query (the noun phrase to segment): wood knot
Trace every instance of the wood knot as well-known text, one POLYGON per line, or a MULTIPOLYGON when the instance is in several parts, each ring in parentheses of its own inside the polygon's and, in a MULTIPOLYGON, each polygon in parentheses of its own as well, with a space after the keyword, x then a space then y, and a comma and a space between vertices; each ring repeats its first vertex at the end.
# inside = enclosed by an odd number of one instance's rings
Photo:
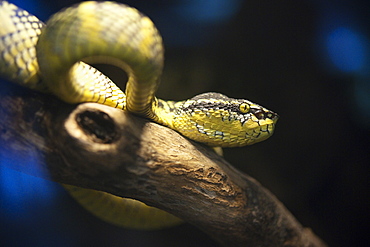
POLYGON ((90 110, 86 110, 76 115, 76 121, 81 128, 85 134, 91 136, 95 142, 107 144, 114 142, 118 137, 118 133, 116 130, 115 122, 113 120, 107 113, 101 111, 93 110, 95 111, 90 110))

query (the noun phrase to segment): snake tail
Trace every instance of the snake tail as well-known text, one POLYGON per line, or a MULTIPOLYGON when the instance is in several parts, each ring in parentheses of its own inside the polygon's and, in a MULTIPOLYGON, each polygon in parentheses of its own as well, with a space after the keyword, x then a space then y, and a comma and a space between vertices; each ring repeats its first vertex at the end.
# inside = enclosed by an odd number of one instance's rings
POLYGON ((182 223, 182 220, 166 212, 156 208, 148 206, 141 202, 136 200, 115 196, 108 193, 87 189, 69 185, 62 185, 79 203, 81 205, 91 213, 97 217, 105 221, 118 226, 138 230, 155 230, 174 226, 182 223))

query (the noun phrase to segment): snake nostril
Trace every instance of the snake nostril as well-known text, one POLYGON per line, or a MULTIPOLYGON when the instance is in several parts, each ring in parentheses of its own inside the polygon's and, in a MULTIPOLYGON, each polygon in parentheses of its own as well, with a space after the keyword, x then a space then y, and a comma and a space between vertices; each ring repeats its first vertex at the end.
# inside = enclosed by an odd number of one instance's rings
POLYGON ((257 119, 263 119, 267 116, 265 116, 265 112, 261 109, 252 109, 251 111, 255 116, 257 119))
POLYGON ((268 112, 266 116, 268 117, 266 118, 273 119, 278 119, 279 117, 279 115, 273 112, 268 112))

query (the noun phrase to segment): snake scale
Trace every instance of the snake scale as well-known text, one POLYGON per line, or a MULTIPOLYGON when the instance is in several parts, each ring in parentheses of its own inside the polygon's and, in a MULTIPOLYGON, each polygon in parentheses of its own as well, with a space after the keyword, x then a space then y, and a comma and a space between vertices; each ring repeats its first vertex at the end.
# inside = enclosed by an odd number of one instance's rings
MULTIPOLYGON (((6 1, 0 1, 0 75, 7 80, 35 90, 53 94, 68 103, 95 102, 115 107, 152 120, 175 130, 188 138, 215 147, 235 147, 249 145, 265 140, 272 135, 278 118, 277 114, 259 105, 244 99, 234 99, 218 93, 204 93, 187 100, 177 102, 160 100, 154 96, 159 83, 163 67, 163 49, 161 37, 150 19, 135 9, 123 4, 112 2, 83 2, 62 10, 51 17, 45 24, 32 14, 6 1), (123 69, 128 75, 125 93, 111 80, 89 64, 106 63, 123 69)), ((117 197, 107 193, 64 185, 76 200, 93 214, 113 224, 136 229, 154 229, 171 226, 180 223, 179 219, 165 212, 132 199, 117 197)))

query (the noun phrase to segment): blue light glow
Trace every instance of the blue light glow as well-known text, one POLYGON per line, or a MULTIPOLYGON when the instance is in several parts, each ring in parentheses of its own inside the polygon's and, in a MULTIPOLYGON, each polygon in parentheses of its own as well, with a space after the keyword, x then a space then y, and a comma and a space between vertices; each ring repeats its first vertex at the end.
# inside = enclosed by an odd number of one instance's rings
POLYGON ((44 205, 53 202, 57 193, 54 184, 46 180, 28 175, 5 167, 4 164, 0 164, 0 189, 1 201, 0 206, 3 212, 5 211, 8 217, 14 219, 27 217, 29 210, 34 208, 40 204, 44 205))
POLYGON ((187 21, 209 23, 220 22, 225 21, 231 17, 236 13, 240 6, 241 2, 240 0, 204 0, 200 1, 196 0, 190 0, 184 1, 179 2, 176 9, 177 9, 176 13, 184 19, 187 19, 187 21))
POLYGON ((49 4, 52 6, 45 6, 45 2, 38 0, 9 0, 7 1, 25 10, 38 18, 43 21, 47 20, 52 13, 53 13, 51 9, 49 9, 50 7, 55 5, 49 4))
POLYGON ((356 72, 360 71, 364 67, 366 60, 366 42, 364 38, 362 38, 360 34, 351 29, 343 27, 339 27, 334 30, 328 34, 326 41, 326 45, 329 57, 334 66, 338 69, 345 72, 356 72))

